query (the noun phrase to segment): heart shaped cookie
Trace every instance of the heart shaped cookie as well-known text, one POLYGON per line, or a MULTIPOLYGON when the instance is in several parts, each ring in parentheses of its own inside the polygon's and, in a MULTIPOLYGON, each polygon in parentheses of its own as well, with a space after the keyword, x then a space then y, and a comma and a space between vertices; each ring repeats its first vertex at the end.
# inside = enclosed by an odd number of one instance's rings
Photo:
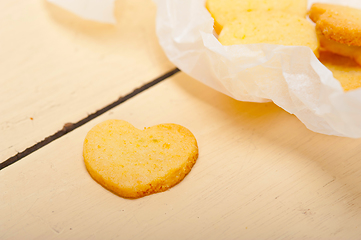
POLYGON ((126 121, 118 120, 108 120, 97 125, 88 132, 84 142, 83 154, 85 165, 92 178, 104 187, 122 197, 129 198, 136 198, 159 192, 164 191, 177 184, 188 174, 195 163, 198 156, 198 148, 196 139, 190 131, 184 127, 176 124, 162 124, 140 130, 134 127, 126 121))

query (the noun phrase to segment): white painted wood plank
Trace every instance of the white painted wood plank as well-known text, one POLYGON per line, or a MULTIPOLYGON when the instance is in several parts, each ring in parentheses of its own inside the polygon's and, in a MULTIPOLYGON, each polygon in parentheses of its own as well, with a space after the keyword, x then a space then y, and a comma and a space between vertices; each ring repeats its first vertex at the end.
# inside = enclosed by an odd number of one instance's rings
POLYGON ((238 102, 208 88, 181 73, 155 86, 96 119, 14 164, 0 171, 0 239, 224 239, 359 239, 361 235, 361 181, 360 140, 326 136, 310 132, 294 117, 271 103, 263 104, 238 102), (199 159, 190 173, 180 184, 165 192, 134 200, 123 199, 107 191, 91 179, 84 166, 82 156, 82 144, 88 130, 97 123, 110 118, 123 119, 140 128, 166 122, 178 123, 190 129, 197 138, 200 152, 199 159))
POLYGON ((68 122, 76 122, 99 109, 115 101, 133 90, 175 68, 167 59, 158 43, 155 31, 155 21, 156 5, 150 0, 125 0, 117 1, 115 14, 118 22, 115 26, 87 21, 81 19, 45 1, 33 0, 25 1, 16 0, 12 1, 0 1, 0 158, 1 162, 62 129, 64 124, 68 122))

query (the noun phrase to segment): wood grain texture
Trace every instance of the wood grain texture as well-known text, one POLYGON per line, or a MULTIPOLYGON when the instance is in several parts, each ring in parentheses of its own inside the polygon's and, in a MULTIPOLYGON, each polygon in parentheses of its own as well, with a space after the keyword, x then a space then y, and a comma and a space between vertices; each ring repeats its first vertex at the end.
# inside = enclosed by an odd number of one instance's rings
POLYGON ((155 21, 156 5, 150 0, 120 0, 116 2, 116 25, 102 24, 84 20, 43 0, 36 0, 24 1, 0 1, 0 122, 0 162, 31 146, 63 128, 64 124, 70 122, 76 122, 106 105, 131 92, 135 89, 175 68, 167 59, 159 45, 155 32, 155 21))
POLYGON ((0 231, 0 239, 196 239, 359 239, 361 232, 360 224, 361 220, 361 140, 327 136, 311 132, 296 118, 271 103, 263 104, 239 102, 214 91, 181 73, 147 90, 105 114, 48 145, 16 163, 0 171, 0 231), (199 147, 199 159, 190 173, 180 184, 165 192, 134 200, 123 199, 107 191, 91 179, 84 166, 82 156, 82 144, 86 134, 95 124, 110 118, 126 120, 139 128, 170 122, 180 124, 191 130, 197 139, 199 147))

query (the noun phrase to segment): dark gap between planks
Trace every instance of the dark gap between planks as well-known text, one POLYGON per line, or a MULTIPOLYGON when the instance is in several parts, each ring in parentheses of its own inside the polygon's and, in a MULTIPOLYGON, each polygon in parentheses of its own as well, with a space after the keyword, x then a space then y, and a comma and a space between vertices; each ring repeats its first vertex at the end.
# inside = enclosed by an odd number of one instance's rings
POLYGON ((134 90, 134 91, 127 95, 118 99, 118 100, 93 113, 89 115, 85 118, 75 123, 68 123, 64 125, 63 129, 48 137, 34 145, 30 147, 1 163, 0 164, 0 170, 5 168, 34 152, 39 149, 47 145, 53 141, 78 128, 106 112, 110 110, 131 98, 153 86, 166 79, 172 76, 181 70, 177 68, 173 70, 146 84, 141 87, 134 90))

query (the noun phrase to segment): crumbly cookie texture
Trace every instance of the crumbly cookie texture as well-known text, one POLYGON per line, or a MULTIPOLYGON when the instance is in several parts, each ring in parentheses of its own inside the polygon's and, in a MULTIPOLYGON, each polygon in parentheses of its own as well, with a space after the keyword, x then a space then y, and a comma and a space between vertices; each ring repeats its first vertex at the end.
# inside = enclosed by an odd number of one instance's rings
POLYGON ((361 87, 361 68, 355 61, 350 58, 338 55, 330 52, 320 51, 320 55, 319 59, 333 74, 334 78, 338 80, 345 91, 353 90, 361 87))
POLYGON ((140 130, 134 127, 128 122, 120 120, 108 120, 97 125, 89 131, 84 141, 83 154, 85 165, 92 178, 107 189, 122 197, 129 198, 138 198, 151 194, 164 191, 177 184, 188 174, 195 163, 198 156, 198 149, 197 142, 193 134, 189 130, 182 126, 175 124, 162 124, 140 130))
POLYGON ((247 0, 206 0, 206 7, 211 14, 215 21, 215 31, 219 34, 223 28, 226 23, 234 21, 237 17, 245 12, 260 11, 283 11, 295 15, 302 17, 305 17, 307 13, 307 0, 247 0))
POLYGON ((258 43, 265 43, 295 46, 309 46, 316 54, 319 45, 314 27, 310 22, 303 18, 280 11, 271 11, 267 12, 259 11, 245 12, 236 19, 236 20, 225 25, 218 39, 223 45, 247 44, 258 43))
POLYGON ((316 30, 323 34, 327 39, 335 41, 339 43, 344 44, 351 46, 361 46, 361 10, 345 6, 319 3, 314 3, 309 12, 310 19, 316 23, 316 30))

